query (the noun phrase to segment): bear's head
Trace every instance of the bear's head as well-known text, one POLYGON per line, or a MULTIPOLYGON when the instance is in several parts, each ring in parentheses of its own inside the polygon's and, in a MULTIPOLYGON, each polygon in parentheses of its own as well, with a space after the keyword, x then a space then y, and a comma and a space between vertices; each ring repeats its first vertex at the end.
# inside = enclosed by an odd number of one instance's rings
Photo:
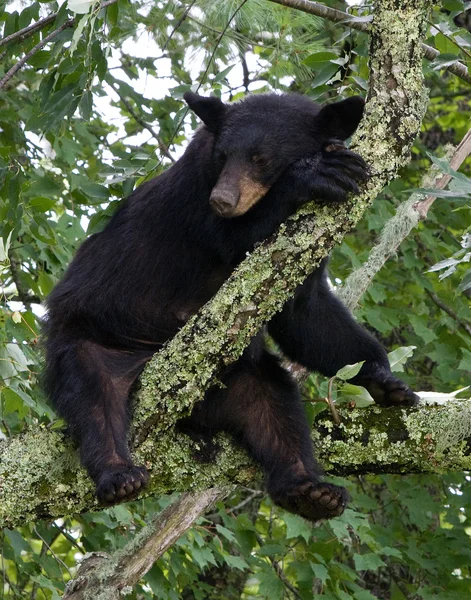
POLYGON ((214 160, 220 173, 210 197, 210 204, 215 213, 222 217, 231 218, 243 215, 263 197, 285 169, 296 160, 313 157, 334 140, 341 142, 350 137, 356 129, 363 114, 364 101, 358 96, 322 107, 305 97, 294 94, 262 94, 249 96, 241 102, 226 104, 216 97, 203 97, 188 91, 184 96, 186 102, 214 136, 214 160))

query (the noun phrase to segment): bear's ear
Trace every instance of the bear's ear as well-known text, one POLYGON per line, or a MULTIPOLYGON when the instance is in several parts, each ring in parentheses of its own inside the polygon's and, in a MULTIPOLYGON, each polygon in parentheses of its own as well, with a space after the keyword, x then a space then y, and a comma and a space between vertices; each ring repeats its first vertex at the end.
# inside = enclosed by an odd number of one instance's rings
POLYGON ((204 123, 208 129, 214 133, 218 130, 226 113, 227 107, 219 98, 213 96, 209 97, 204 97, 192 92, 186 92, 184 95, 184 99, 187 103, 189 107, 204 123))
POLYGON ((365 101, 360 96, 355 96, 339 102, 327 105, 321 109, 316 119, 316 129, 328 138, 336 138, 341 140, 345 140, 351 136, 355 131, 363 115, 365 101))

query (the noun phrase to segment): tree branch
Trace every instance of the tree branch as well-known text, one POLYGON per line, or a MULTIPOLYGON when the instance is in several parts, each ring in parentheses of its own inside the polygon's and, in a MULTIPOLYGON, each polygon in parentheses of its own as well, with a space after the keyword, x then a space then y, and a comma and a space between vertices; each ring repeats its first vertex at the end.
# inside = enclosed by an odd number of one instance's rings
MULTIPOLYGON (((28 37, 32 36, 35 33, 43 29, 48 25, 56 20, 58 13, 53 13, 30 25, 1 39, 0 40, 0 47, 14 41, 20 39, 21 42, 28 37)), ((108 0, 100 5, 99 10, 101 10, 117 2, 119 0, 108 0)), ((74 20, 74 25, 75 23, 75 17, 74 20)))
MULTIPOLYGON (((267 0, 281 5, 327 19, 344 25, 361 32, 369 33, 371 27, 369 22, 362 21, 347 13, 331 8, 310 0, 267 0)), ((468 83, 471 83, 471 76, 465 64, 458 61, 446 67, 447 70, 468 83)), ((441 53, 432 47, 422 42, 421 45, 424 52, 424 57, 430 61, 435 60, 441 53)))
POLYGON ((140 124, 144 128, 149 131, 152 136, 158 142, 159 148, 164 156, 165 156, 173 163, 177 162, 170 153, 167 146, 163 141, 160 136, 156 133, 150 125, 135 112, 131 104, 127 100, 120 92, 118 88, 111 84, 111 86, 118 96, 120 100, 136 122, 140 124))
POLYGON ((471 336, 471 325, 465 321, 461 319, 452 309, 443 302, 441 300, 436 294, 427 289, 424 290, 434 303, 442 310, 457 322, 457 324, 465 330, 467 334, 471 336))
MULTIPOLYGON (((282 227, 272 240, 259 246, 238 268, 210 302, 186 324, 173 340, 149 362, 140 379, 141 387, 135 398, 132 443, 136 460, 147 465, 152 479, 145 494, 233 483, 246 483, 254 477, 254 466, 243 452, 234 448, 224 437, 221 442, 223 451, 214 464, 198 466, 192 458, 192 441, 176 433, 172 425, 189 411, 209 387, 217 382, 217 375, 228 364, 238 358, 253 337, 293 294, 296 288, 355 224, 383 186, 408 160, 411 145, 419 129, 427 104, 422 75, 422 51, 418 42, 425 35, 428 0, 411 0, 399 10, 395 0, 384 0, 378 6, 371 32, 370 92, 363 120, 358 133, 356 149, 377 170, 360 196, 345 203, 316 209, 312 203, 304 207, 282 227)), ((40 429, 4 442, 0 468, 0 521, 9 526, 32 519, 56 517, 97 507, 90 480, 79 466, 77 455, 71 451, 72 444, 57 432, 40 429)), ((453 412, 434 411, 438 426, 428 419, 424 408, 416 412, 393 411, 393 418, 405 427, 421 468, 427 470, 444 460, 458 468, 466 464, 461 445, 443 459, 431 451, 424 457, 421 449, 425 435, 432 435, 453 412), (425 433, 419 425, 430 426, 434 426, 425 433), (410 432, 410 423, 419 429, 410 432)), ((414 468, 415 455, 409 449, 398 457, 398 446, 392 445, 388 454, 390 422, 384 410, 385 429, 375 443, 382 448, 377 462, 380 468, 414 468)), ((330 460, 330 470, 336 470, 342 460, 354 470, 371 461, 375 447, 368 443, 367 456, 349 450, 345 457, 323 451, 322 457, 330 460)), ((355 412, 355 422, 340 435, 354 445, 362 417, 366 419, 378 409, 355 412)), ((459 404, 458 424, 466 423, 467 408, 459 404)), ((333 424, 327 418, 320 431, 333 431, 333 424)), ((328 435, 322 437, 322 444, 327 442, 333 448, 337 442, 328 435)), ((369 424, 363 431, 371 432, 369 424)))
POLYGON ((57 17, 57 13, 54 13, 28 26, 5 37, 0 40, 0 47, 21 38, 22 40, 33 35, 36 32, 41 30, 51 23, 54 22, 57 17))
POLYGON ((113 600, 120 597, 126 589, 132 588, 153 565, 178 539, 214 502, 224 498, 232 488, 226 487, 183 494, 173 503, 160 513, 129 542, 122 548, 111 555, 100 552, 85 555, 81 562, 75 579, 67 584, 63 600, 85 600, 89 598, 99 598, 103 600, 113 600))
MULTIPOLYGON (((48 43, 53 40, 56 36, 66 29, 74 26, 76 22, 76 18, 70 18, 55 30, 50 33, 37 44, 21 59, 8 71, 0 81, 0 90, 4 88, 10 79, 38 52, 48 43)), ((0 46, 22 36, 28 37, 46 26, 57 18, 57 12, 36 23, 7 37, 0 41, 0 46)), ((100 5, 99 10, 107 7, 117 2, 119 0, 109 0, 100 5)))
POLYGON ((54 39, 59 34, 67 28, 73 27, 75 23, 75 19, 69 19, 58 28, 50 33, 37 44, 20 60, 8 71, 0 81, 0 89, 3 89, 10 80, 28 61, 33 56, 38 52, 48 43, 54 39))
MULTIPOLYGON (((399 206, 394 217, 388 220, 382 231, 380 240, 372 249, 365 263, 350 274, 342 287, 338 289, 338 295, 347 306, 353 310, 376 274, 396 252, 402 242, 418 224, 421 220, 425 219, 429 210, 436 198, 433 194, 425 197, 421 193, 413 193, 410 198, 399 206)), ((471 152, 471 128, 451 155, 450 165, 456 171, 471 152)), ((452 178, 449 174, 437 174, 438 168, 434 164, 423 178, 422 187, 431 187, 437 189, 444 189, 452 178)))

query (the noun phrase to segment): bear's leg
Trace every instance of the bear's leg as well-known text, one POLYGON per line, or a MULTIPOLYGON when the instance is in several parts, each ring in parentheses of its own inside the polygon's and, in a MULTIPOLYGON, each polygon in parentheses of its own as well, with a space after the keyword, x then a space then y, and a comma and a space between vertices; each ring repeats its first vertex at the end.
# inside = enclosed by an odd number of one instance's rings
POLYGON ((48 371, 51 375, 48 385, 53 402, 61 416, 65 418, 70 428, 70 432, 79 444, 81 460, 95 483, 97 496, 101 503, 111 503, 132 497, 148 481, 148 474, 145 468, 134 465, 130 456, 126 438, 129 424, 128 393, 143 364, 152 356, 149 352, 125 352, 107 348, 88 340, 54 340, 54 347, 48 347, 48 371))
POLYGON ((228 431, 244 446, 262 467, 266 476, 268 491, 275 503, 312 521, 337 516, 343 512, 347 501, 347 494, 344 488, 321 482, 320 477, 321 470, 314 459, 309 427, 307 423, 296 383, 286 371, 282 369, 277 358, 267 352, 263 352, 262 356, 255 361, 243 358, 229 368, 223 378, 224 388, 212 388, 207 394, 205 400, 196 405, 186 428, 193 422, 196 432, 202 427, 209 431, 228 431))
POLYGON ((282 312, 276 315, 269 324, 268 330, 286 355, 309 369, 331 377, 345 365, 365 361, 359 373, 351 382, 366 387, 377 403, 386 406, 398 405, 405 406, 417 405, 418 398, 404 382, 394 376, 391 372, 386 352, 380 343, 359 325, 348 310, 329 288, 322 268, 312 274, 305 283, 298 289, 294 298, 286 304, 282 312))

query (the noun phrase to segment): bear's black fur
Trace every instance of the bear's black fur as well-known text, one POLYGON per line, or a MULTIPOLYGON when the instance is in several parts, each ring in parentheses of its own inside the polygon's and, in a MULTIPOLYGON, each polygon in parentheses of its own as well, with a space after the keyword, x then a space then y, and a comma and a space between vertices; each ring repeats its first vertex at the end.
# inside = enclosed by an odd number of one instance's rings
MULTIPOLYGON (((103 232, 86 239, 62 280, 48 298, 46 386, 51 399, 79 443, 82 461, 96 484, 98 498, 105 503, 133 496, 148 480, 147 470, 132 463, 126 440, 129 419, 128 398, 130 388, 147 360, 213 295, 249 250, 268 236, 303 203, 315 197, 328 202, 340 202, 366 178, 366 166, 361 157, 346 149, 342 142, 354 132, 363 114, 363 101, 355 97, 323 108, 298 95, 257 95, 232 105, 188 93, 184 99, 205 124, 198 130, 182 158, 162 175, 138 188, 121 206, 103 232)), ((181 427, 196 435, 210 436, 219 431, 230 431, 263 467, 270 495, 280 505, 313 521, 341 514, 346 502, 345 489, 320 482, 320 470, 314 459, 308 428, 296 384, 274 356, 264 348, 263 335, 259 334, 237 362, 222 375, 226 388, 212 388, 181 427)), ((346 364, 365 361, 356 381, 365 385, 380 404, 413 404, 417 400, 405 384, 391 375, 384 348, 355 322, 347 310, 330 291, 324 265, 315 271, 268 325, 268 330, 288 357, 329 377, 346 364)))

